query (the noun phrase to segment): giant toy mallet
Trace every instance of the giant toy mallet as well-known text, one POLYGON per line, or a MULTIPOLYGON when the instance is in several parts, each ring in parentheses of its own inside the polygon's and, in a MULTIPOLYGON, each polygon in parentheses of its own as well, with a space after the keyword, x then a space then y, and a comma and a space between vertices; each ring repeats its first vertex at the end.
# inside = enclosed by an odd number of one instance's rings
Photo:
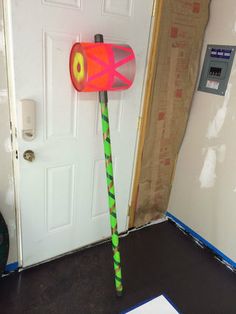
POLYGON ((128 89, 133 83, 135 72, 135 58, 134 53, 130 46, 126 45, 107 44, 103 42, 103 35, 97 34, 95 37, 95 43, 77 43, 73 45, 70 56, 70 73, 72 82, 76 90, 83 92, 90 92, 99 91, 99 101, 101 109, 102 125, 107 184, 108 197, 108 201, 110 212, 110 219, 112 238, 112 243, 115 277, 115 284, 117 295, 121 296, 123 291, 121 265, 119 247, 119 239, 117 227, 117 222, 116 205, 114 184, 110 135, 108 109, 108 98, 107 91, 114 91, 128 89))

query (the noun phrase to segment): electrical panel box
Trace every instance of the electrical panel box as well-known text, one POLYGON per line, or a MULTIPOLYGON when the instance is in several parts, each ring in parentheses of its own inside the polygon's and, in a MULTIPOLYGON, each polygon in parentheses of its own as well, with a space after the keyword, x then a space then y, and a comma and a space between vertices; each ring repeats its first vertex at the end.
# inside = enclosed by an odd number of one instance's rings
POLYGON ((205 56, 204 62, 200 79, 198 90, 219 95, 224 96, 226 91, 229 78, 234 58, 236 46, 211 45, 208 45, 205 56))

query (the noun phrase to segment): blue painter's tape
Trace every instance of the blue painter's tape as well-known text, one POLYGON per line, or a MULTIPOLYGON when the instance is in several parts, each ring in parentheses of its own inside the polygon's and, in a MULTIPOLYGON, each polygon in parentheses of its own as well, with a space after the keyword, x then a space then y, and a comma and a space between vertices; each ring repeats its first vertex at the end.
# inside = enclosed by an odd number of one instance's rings
POLYGON ((6 273, 11 272, 12 272, 18 269, 19 265, 18 262, 16 262, 6 265, 5 270, 6 273))
POLYGON ((209 248, 224 261, 234 268, 236 268, 236 262, 235 262, 228 257, 214 246, 189 227, 173 215, 171 213, 167 212, 166 215, 168 217, 173 221, 179 225, 181 227, 188 233, 205 245, 205 246, 209 248))

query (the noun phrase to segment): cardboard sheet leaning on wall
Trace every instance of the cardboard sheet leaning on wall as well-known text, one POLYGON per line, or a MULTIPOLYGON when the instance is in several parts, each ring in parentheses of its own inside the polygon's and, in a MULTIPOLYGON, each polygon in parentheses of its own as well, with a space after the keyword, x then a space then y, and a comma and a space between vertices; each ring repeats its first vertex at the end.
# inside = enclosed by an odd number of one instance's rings
POLYGON ((172 176, 174 171, 175 163, 183 138, 186 128, 193 96, 199 71, 199 64, 203 39, 209 15, 209 6, 210 0, 164 0, 162 9, 159 40, 158 45, 158 57, 154 87, 145 136, 145 140, 142 158, 142 162, 135 216, 135 225, 138 226, 160 217, 167 209, 171 188, 172 176))

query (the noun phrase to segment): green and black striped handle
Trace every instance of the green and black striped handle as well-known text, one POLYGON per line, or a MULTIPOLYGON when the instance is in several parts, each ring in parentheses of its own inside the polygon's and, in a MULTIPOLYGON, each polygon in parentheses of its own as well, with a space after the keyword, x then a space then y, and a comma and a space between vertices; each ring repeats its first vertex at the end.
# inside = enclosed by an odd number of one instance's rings
MULTIPOLYGON (((123 290, 122 279, 121 264, 119 248, 119 240, 117 224, 116 204, 115 195, 112 159, 112 155, 110 135, 109 125, 108 100, 107 91, 99 91, 99 101, 101 109, 102 124, 103 138, 106 172, 107 187, 108 195, 108 201, 110 213, 110 221, 112 237, 112 244, 114 265, 115 279, 115 284, 117 295, 121 297, 123 290)), ((100 33, 95 36, 95 42, 103 42, 103 37, 100 33)))

